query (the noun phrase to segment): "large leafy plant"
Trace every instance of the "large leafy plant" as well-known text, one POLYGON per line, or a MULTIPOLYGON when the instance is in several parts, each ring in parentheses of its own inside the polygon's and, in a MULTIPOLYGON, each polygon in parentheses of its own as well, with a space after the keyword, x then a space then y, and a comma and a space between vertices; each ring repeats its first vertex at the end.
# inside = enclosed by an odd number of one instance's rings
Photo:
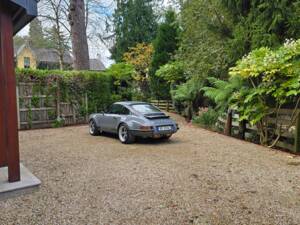
POLYGON ((185 83, 178 85, 175 89, 171 91, 172 97, 176 105, 182 105, 186 108, 185 109, 184 115, 189 119, 187 120, 191 120, 194 113, 194 109, 193 104, 195 99, 196 99, 200 92, 202 85, 202 83, 197 80, 191 79, 185 83))
POLYGON ((175 85, 180 83, 181 82, 185 81, 186 75, 185 76, 185 71, 183 63, 178 61, 174 61, 176 62, 171 62, 163 66, 162 66, 157 70, 155 75, 160 78, 172 85, 175 85))
POLYGON ((216 103, 216 110, 223 112, 229 108, 234 99, 240 92, 243 85, 245 85, 243 81, 240 77, 233 77, 228 80, 229 81, 223 80, 222 80, 212 77, 208 77, 209 86, 203 87, 202 90, 204 91, 204 95, 212 100, 216 103))
POLYGON ((283 46, 276 50, 272 50, 268 48, 260 48, 249 53, 249 55, 238 61, 236 66, 230 69, 230 74, 232 78, 237 77, 249 83, 250 87, 247 91, 236 93, 230 104, 234 108, 240 113, 240 120, 248 120, 252 125, 257 125, 260 136, 261 144, 269 144, 272 146, 278 141, 282 133, 293 125, 298 115, 296 113, 300 100, 300 40, 296 41, 287 41, 283 46), (278 111, 286 105, 293 106, 294 110, 289 126, 285 126, 285 130, 278 122, 275 128, 270 129, 268 125, 268 116, 272 114, 278 116, 278 111), (273 143, 274 136, 277 136, 273 143))

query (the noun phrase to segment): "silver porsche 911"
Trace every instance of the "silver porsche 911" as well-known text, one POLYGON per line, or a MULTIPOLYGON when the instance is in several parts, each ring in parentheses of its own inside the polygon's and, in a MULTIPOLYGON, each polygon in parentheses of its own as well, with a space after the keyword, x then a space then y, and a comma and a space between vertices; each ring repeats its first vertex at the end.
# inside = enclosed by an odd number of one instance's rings
POLYGON ((136 102, 128 101, 126 102, 119 102, 115 103, 111 106, 107 112, 92 114, 89 118, 89 130, 90 134, 94 136, 99 135, 103 132, 115 133, 118 134, 119 139, 122 143, 126 144, 133 143, 136 137, 151 138, 160 138, 167 139, 171 137, 179 128, 175 121, 173 120, 163 112, 156 107, 148 103, 142 102, 136 102))

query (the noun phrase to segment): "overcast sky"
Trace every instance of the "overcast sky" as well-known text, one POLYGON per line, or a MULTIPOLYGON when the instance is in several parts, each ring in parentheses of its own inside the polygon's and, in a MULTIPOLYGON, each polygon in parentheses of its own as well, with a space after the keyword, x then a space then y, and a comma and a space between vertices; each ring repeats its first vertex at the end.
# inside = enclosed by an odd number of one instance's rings
MULTIPOLYGON (((92 58, 96 58, 100 57, 103 62, 107 67, 113 63, 112 59, 111 61, 110 58, 110 53, 107 47, 97 38, 93 38, 92 40, 89 40, 89 47, 90 57, 92 58)), ((21 36, 28 35, 29 29, 29 25, 28 25, 25 27, 17 34, 21 36)), ((172 0, 163 0, 163 3, 161 7, 163 9, 170 5, 172 0)), ((99 24, 100 29, 104 29, 105 25, 103 20, 103 24, 99 24)), ((113 9, 108 9, 110 10, 104 13, 110 14, 112 13, 114 9, 112 8, 113 9)), ((110 2, 113 0, 103 0, 103 2, 107 1, 110 2)))

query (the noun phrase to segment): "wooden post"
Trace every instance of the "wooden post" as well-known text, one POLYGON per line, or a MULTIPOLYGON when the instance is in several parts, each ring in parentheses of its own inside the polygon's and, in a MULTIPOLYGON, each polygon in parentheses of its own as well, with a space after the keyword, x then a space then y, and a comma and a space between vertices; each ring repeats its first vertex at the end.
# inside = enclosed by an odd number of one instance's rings
POLYGON ((167 112, 169 112, 169 100, 167 100, 167 112))
POLYGON ((88 115, 89 117, 88 112, 88 96, 86 92, 85 94, 85 105, 86 117, 86 121, 88 121, 88 115))
POLYGON ((75 125, 77 121, 76 118, 76 114, 75 105, 73 104, 71 105, 72 109, 73 118, 73 122, 75 125))
POLYGON ((230 136, 231 136, 232 124, 232 115, 233 113, 231 109, 229 109, 227 115, 227 120, 225 130, 225 135, 230 136))
POLYGON ((300 115, 299 115, 300 113, 299 113, 296 121, 296 125, 295 138, 294 151, 295 153, 299 153, 300 151, 300 115))
POLYGON ((239 122, 239 138, 243 140, 245 140, 246 126, 246 122, 247 121, 243 120, 239 122))
POLYGON ((16 96, 17 100, 16 98, 17 102, 17 112, 18 126, 18 130, 22 129, 21 128, 20 121, 20 107, 19 92, 19 87, 17 84, 16 89, 16 96))
MULTIPOLYGON (((13 41, 13 19, 10 13, 10 9, 6 2, 1 0, 0 5, 0 86, 0 112, 1 110, 0 117, 1 115, 0 122, 1 132, 0 136, 1 150, 1 156, 6 150, 6 163, 4 164, 8 166, 8 182, 15 182, 20 180, 20 167, 19 152, 18 129, 17 111, 16 92, 16 80, 14 72, 14 64, 13 41)), ((3 155, 1 158, 3 159, 3 155)))
MULTIPOLYGON (((4 167, 7 166, 6 153, 6 136, 5 121, 5 116, 4 112, 5 108, 4 89, 4 81, 2 78, 2 74, 0 74, 0 167, 4 167)), ((0 58, 1 56, 1 50, 0 52, 0 58)))
POLYGON ((57 120, 60 120, 61 115, 60 102, 60 92, 59 81, 56 81, 57 88, 56 93, 56 108, 57 120))

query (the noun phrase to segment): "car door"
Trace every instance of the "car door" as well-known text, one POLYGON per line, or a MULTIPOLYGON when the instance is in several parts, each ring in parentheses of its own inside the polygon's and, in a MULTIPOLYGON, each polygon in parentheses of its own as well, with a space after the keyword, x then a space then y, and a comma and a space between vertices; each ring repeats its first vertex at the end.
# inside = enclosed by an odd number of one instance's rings
POLYGON ((102 128, 104 131, 111 132, 116 132, 117 128, 117 124, 118 125, 121 118, 122 107, 124 106, 117 104, 113 104, 108 111, 104 114, 104 118, 102 124, 102 128))

